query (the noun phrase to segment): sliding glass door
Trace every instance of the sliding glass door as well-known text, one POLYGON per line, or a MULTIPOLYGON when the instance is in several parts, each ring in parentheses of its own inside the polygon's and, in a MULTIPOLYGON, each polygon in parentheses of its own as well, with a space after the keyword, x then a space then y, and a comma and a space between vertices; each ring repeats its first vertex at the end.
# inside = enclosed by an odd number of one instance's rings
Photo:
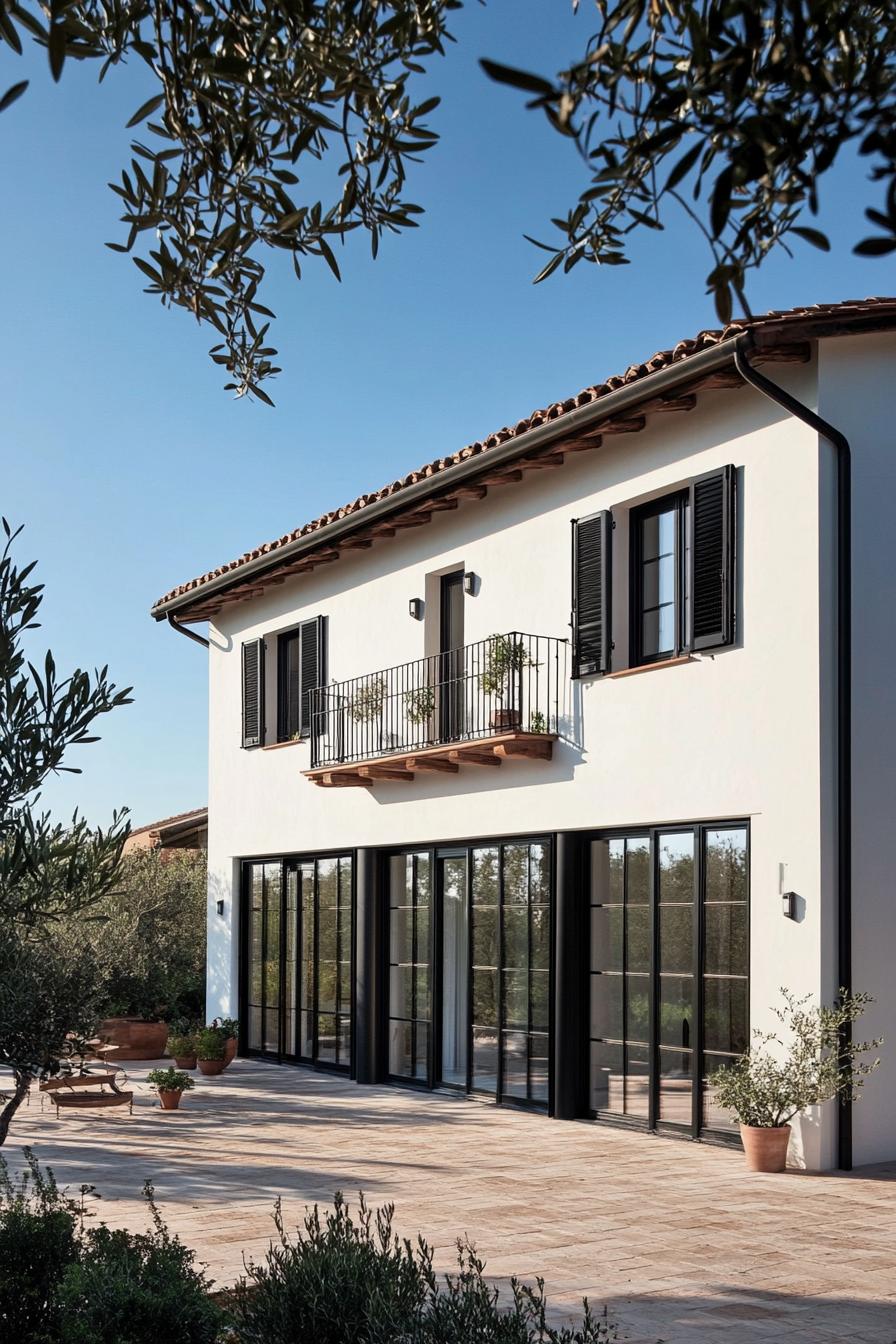
POLYGON ((525 840, 394 855, 389 861, 389 939, 390 957, 388 1045, 390 1076, 428 1085, 439 1085, 544 1107, 548 1102, 551 893, 550 847, 547 842, 525 840))
POLYGON ((730 1129, 730 1124, 714 1104, 709 1079, 716 1068, 748 1047, 748 827, 744 824, 648 829, 639 834, 602 837, 591 844, 590 1092, 592 1113, 661 1129, 700 1132, 730 1129))
POLYGON ((245 933, 243 986, 246 1044, 251 1053, 346 1068, 350 1065, 352 1006, 352 857, 346 855, 244 864, 245 933))

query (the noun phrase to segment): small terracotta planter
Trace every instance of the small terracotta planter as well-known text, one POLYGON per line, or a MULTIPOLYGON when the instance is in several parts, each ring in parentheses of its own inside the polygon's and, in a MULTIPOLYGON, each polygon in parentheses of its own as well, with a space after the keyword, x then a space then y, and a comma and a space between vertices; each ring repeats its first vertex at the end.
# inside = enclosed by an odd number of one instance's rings
POLYGON ((224 1064, 225 1068, 231 1064, 236 1056, 237 1048, 237 1042, 236 1038, 228 1038, 225 1042, 224 1064))
POLYGON ((183 1070, 195 1070, 197 1066, 197 1058, 195 1054, 188 1056, 175 1056, 175 1064, 178 1069, 183 1070))
POLYGON ((496 731, 520 731, 522 719, 520 710, 515 708, 506 708, 493 711, 490 720, 490 727, 496 731))
POLYGON ((748 1169, 755 1172, 778 1173, 785 1171, 787 1153, 791 1131, 791 1125, 775 1127, 756 1127, 740 1125, 740 1132, 748 1169))
POLYGON ((199 1071, 206 1076, 215 1076, 221 1074, 224 1070, 226 1066, 226 1062, 224 1058, 218 1059, 200 1059, 197 1060, 199 1071))
POLYGON ((179 1089, 170 1090, 166 1089, 159 1089, 158 1094, 161 1108, 164 1110, 174 1110, 178 1109, 183 1092, 179 1089))

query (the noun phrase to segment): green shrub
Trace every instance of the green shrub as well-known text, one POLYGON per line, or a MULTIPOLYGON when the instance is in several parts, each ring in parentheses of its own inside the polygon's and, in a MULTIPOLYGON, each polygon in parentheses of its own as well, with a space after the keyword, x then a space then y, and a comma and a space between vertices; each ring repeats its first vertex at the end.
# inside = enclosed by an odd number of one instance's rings
POLYGON ((146 1082, 156 1091, 174 1090, 181 1091, 194 1089, 195 1085, 193 1078, 186 1072, 172 1067, 150 1070, 146 1076, 146 1082))
POLYGON ((197 1055, 200 1060, 218 1060, 224 1058, 226 1037, 221 1029, 214 1027, 206 1027, 198 1033, 197 1042, 197 1055))
POLYGON ((61 1344, 159 1344, 160 1339, 184 1344, 214 1344, 223 1322, 222 1313, 209 1296, 210 1285, 202 1272, 194 1267, 194 1254, 168 1231, 154 1202, 152 1187, 147 1183, 143 1190, 150 1204, 153 1226, 148 1234, 136 1234, 100 1226, 87 1232, 81 1258, 67 1268, 59 1291, 61 1344))
POLYGON ((595 1320, 587 1305, 581 1327, 553 1329, 545 1321, 545 1301, 541 1279, 533 1289, 512 1280, 509 1302, 501 1306, 498 1289, 485 1281, 483 1264, 468 1243, 458 1242, 458 1272, 440 1281, 432 1266, 432 1250, 421 1237, 416 1247, 392 1233, 393 1206, 387 1205, 372 1213, 361 1196, 358 1218, 354 1220, 341 1193, 336 1193, 333 1212, 322 1214, 316 1205, 293 1238, 285 1233, 279 1201, 274 1216, 279 1237, 262 1263, 248 1265, 248 1279, 238 1284, 232 1299, 236 1336, 242 1344, 470 1344, 605 1344, 614 1337, 604 1322, 595 1320))
POLYGON ((80 1207, 58 1189, 51 1170, 42 1173, 32 1152, 25 1148, 27 1171, 14 1182, 4 1161, 0 1156, 0 1339, 21 1344, 45 1344, 58 1339, 58 1303, 60 1283, 65 1270, 78 1259, 80 1251, 80 1207))
POLYGON ((195 1033, 188 1034, 173 1034, 169 1036, 166 1048, 169 1055, 175 1058, 191 1057, 196 1053, 197 1043, 197 1037, 195 1033))
POLYGON ((239 1023, 238 1019, 224 1018, 215 1017, 210 1025, 213 1028, 220 1030, 226 1039, 237 1039, 239 1031, 239 1023))

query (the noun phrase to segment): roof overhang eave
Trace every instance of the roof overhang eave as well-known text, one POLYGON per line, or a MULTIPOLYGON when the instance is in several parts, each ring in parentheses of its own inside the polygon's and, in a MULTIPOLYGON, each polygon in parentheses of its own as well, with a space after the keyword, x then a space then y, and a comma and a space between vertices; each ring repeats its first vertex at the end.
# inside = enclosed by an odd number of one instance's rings
MULTIPOLYGON (((429 477, 423 478, 390 495, 277 548, 272 552, 255 558, 224 574, 215 576, 185 593, 153 605, 150 613, 158 622, 253 577, 259 577, 296 557, 341 538, 419 500, 457 485, 485 469, 489 470, 561 438, 567 438, 598 421, 614 417, 669 390, 704 377, 733 362, 734 352, 746 333, 738 334, 605 394, 594 401, 534 427, 485 452, 476 454, 429 477)), ((192 619, 187 613, 179 619, 188 622, 192 619)))

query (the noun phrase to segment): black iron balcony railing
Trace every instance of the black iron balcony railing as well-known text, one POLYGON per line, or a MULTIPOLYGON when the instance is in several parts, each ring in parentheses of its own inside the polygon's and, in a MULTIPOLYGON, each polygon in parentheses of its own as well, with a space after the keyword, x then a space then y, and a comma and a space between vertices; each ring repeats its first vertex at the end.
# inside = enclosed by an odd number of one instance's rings
POLYGON ((491 636, 478 642, 311 691, 311 769, 428 749, 444 744, 512 734, 557 735, 559 728, 561 687, 566 682, 565 653, 567 640, 513 632, 491 636))

